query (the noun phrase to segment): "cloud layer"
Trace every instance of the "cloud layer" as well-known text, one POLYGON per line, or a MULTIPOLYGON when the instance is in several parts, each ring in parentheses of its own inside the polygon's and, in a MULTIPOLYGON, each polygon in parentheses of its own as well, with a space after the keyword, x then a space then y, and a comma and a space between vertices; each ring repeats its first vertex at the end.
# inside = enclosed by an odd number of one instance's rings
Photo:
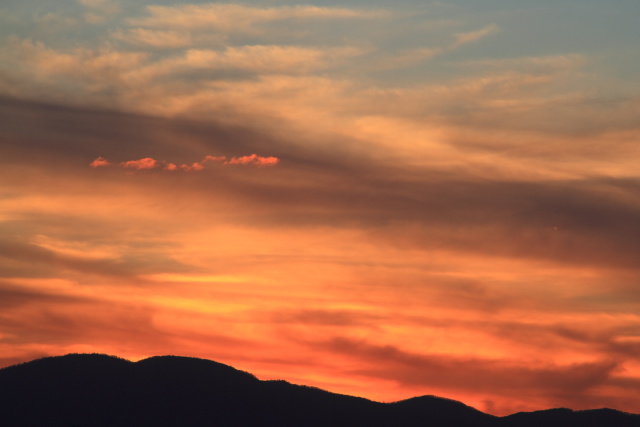
POLYGON ((6 185, 0 192, 0 363, 6 365, 40 356, 78 351, 111 353, 134 359, 161 353, 212 358, 258 374, 387 401, 425 394, 448 396, 495 414, 562 406, 578 409, 607 406, 635 412, 640 394, 639 333, 640 177, 637 171, 640 92, 636 77, 638 6, 625 3, 614 10, 550 5, 548 9, 525 9, 506 0, 463 7, 455 1, 418 7, 410 2, 379 2, 367 8, 353 2, 283 6, 254 1, 243 3, 164 4, 85 0, 74 3, 41 3, 38 14, 20 2, 0 9, 0 178, 6 185))

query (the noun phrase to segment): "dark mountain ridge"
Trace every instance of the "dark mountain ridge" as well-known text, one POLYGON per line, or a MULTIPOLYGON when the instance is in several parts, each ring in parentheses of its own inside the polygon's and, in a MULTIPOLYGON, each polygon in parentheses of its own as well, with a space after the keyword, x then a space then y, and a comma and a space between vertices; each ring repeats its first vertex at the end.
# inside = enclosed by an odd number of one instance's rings
POLYGON ((505 417, 492 416, 453 400, 430 396, 424 396, 393 403, 380 403, 361 398, 337 394, 311 387, 294 385, 284 381, 262 381, 250 374, 216 362, 201 359, 171 356, 154 357, 136 362, 110 356, 94 354, 72 354, 64 356, 45 358, 0 369, 0 426, 102 427, 227 426, 392 426, 396 427, 423 426, 526 427, 533 426, 640 427, 640 416, 609 409, 582 411, 559 409, 515 414, 505 417))

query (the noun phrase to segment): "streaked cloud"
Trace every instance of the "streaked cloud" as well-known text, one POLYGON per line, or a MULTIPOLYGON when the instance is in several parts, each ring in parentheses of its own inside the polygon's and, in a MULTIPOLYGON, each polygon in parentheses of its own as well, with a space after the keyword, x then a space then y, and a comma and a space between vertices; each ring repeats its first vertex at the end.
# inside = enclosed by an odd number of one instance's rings
POLYGON ((75 0, 80 4, 86 7, 88 11, 84 13, 84 17, 85 21, 91 24, 100 24, 113 17, 121 12, 121 6, 117 1, 111 0, 75 0))
POLYGON ((305 20, 320 19, 369 19, 383 17, 387 12, 341 8, 336 8, 307 5, 268 7, 254 7, 236 4, 212 3, 200 5, 147 6, 147 10, 150 16, 130 19, 129 25, 151 28, 213 28, 220 31, 229 32, 248 32, 261 31, 256 27, 262 23, 295 19, 305 20))
POLYGON ((378 67, 384 69, 403 68, 416 65, 421 62, 430 60, 436 56, 444 54, 454 51, 470 43, 473 43, 487 36, 495 33, 499 31, 498 27, 494 23, 480 30, 466 33, 461 33, 455 34, 455 41, 445 46, 433 47, 424 47, 404 50, 390 57, 385 59, 384 63, 378 67))
POLYGON ((190 33, 172 30, 152 30, 141 28, 133 28, 135 29, 121 30, 111 33, 111 37, 128 43, 159 48, 172 48, 187 47, 193 44, 194 40, 190 33))
POLYGON ((460 33, 455 34, 455 42, 452 47, 457 47, 471 43, 477 42, 481 39, 486 37, 499 31, 498 25, 492 24, 479 30, 475 31, 460 33))

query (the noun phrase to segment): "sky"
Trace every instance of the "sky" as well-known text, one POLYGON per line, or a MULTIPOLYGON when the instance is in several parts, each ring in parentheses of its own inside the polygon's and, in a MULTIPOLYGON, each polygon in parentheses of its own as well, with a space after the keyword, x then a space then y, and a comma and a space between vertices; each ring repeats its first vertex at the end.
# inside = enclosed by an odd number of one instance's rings
POLYGON ((262 379, 279 379, 386 402, 427 394, 451 398, 496 415, 555 407, 579 409, 608 407, 637 413, 640 399, 640 72, 640 2, 581 0, 308 1, 182 2, 159 0, 3 0, 0 13, 0 366, 74 352, 105 353, 133 360, 164 354, 209 358, 250 372, 262 379))

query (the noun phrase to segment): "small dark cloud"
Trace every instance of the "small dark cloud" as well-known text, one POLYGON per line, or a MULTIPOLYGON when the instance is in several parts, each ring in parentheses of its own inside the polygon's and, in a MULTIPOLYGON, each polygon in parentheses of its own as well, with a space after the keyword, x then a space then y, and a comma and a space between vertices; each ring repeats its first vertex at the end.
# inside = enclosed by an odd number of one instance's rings
POLYGON ((128 353, 153 355, 171 353, 185 354, 192 351, 191 347, 202 349, 202 342, 212 346, 233 347, 243 346, 248 347, 248 341, 241 338, 228 336, 214 332, 206 333, 191 331, 187 334, 169 331, 157 325, 155 318, 158 309, 141 302, 97 293, 90 297, 79 295, 71 288, 64 293, 55 290, 29 289, 3 280, 0 284, 0 327, 2 344, 16 348, 22 355, 0 360, 0 365, 28 361, 33 357, 40 357, 53 354, 28 350, 32 345, 43 346, 55 355, 67 352, 75 346, 88 344, 95 348, 108 349, 112 352, 124 354, 128 353))
POLYGON ((326 326, 354 326, 371 325, 377 323, 382 317, 376 314, 345 310, 309 310, 300 310, 284 312, 279 312, 271 316, 271 322, 280 323, 326 326))
POLYGON ((627 327, 592 324, 587 325, 519 323, 507 322, 491 326, 485 325, 488 330, 493 329, 496 334, 512 341, 539 348, 545 346, 550 349, 574 348, 599 354, 610 359, 623 360, 632 360, 640 357, 640 341, 630 340, 625 341, 627 327))
POLYGON ((10 281, 4 281, 0 280, 0 308, 6 310, 31 304, 46 303, 56 304, 57 303, 76 303, 85 302, 91 299, 76 296, 60 295, 54 293, 50 293, 40 290, 31 289, 11 283, 10 281))
POLYGON ((5 241, 0 244, 0 263, 3 259, 11 261, 10 266, 16 277, 30 277, 35 270, 41 278, 50 275, 59 275, 62 270, 100 276, 115 277, 122 279, 131 278, 143 274, 185 271, 188 267, 161 254, 157 255, 152 253, 146 252, 138 254, 132 253, 116 257, 108 257, 92 258, 58 252, 35 244, 25 243, 18 241, 5 241))

